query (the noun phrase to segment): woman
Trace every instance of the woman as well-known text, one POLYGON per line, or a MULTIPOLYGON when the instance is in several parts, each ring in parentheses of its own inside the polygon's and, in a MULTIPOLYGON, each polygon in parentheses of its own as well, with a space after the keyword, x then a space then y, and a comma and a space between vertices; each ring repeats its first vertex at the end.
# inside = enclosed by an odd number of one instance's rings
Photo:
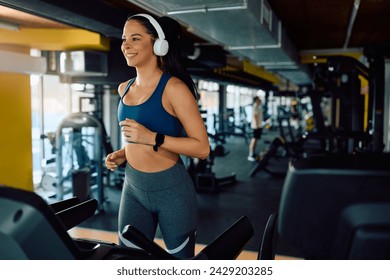
POLYGON ((118 91, 121 98, 118 108, 119 125, 122 129, 122 135, 126 143, 123 148, 108 155, 106 159, 106 167, 112 171, 126 161, 125 177, 119 211, 118 228, 120 245, 134 246, 122 237, 121 232, 126 225, 131 224, 141 231, 153 241, 158 224, 168 252, 178 258, 187 259, 193 257, 194 253, 197 210, 196 193, 191 179, 179 155, 206 159, 210 151, 206 128, 198 109, 196 88, 190 76, 181 61, 179 45, 181 27, 173 18, 161 17, 158 22, 149 15, 139 14, 128 18, 124 26, 121 49, 128 65, 136 68, 136 77, 119 85, 118 91), (161 43, 166 35, 166 40, 161 43))

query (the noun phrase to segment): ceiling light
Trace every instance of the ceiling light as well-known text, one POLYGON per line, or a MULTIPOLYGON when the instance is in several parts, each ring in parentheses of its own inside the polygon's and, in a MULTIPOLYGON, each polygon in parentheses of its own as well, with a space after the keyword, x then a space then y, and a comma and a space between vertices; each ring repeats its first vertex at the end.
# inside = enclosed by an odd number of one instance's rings
POLYGON ((167 15, 187 14, 188 13, 200 13, 215 12, 222 11, 237 10, 248 9, 248 4, 246 0, 242 5, 237 5, 227 6, 229 5, 224 6, 208 7, 206 6, 197 8, 187 9, 183 9, 167 11, 167 15))

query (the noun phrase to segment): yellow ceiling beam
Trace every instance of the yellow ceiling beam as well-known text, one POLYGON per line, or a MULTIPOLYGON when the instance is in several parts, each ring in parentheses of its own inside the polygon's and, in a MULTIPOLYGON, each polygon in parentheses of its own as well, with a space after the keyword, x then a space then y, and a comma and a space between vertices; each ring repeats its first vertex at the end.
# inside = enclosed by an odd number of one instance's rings
POLYGON ((58 50, 96 50, 105 51, 109 50, 110 45, 109 43, 109 39, 97 33, 80 29, 51 29, 29 28, 22 28, 17 31, 2 29, 0 29, 0 44, 21 45, 42 50, 50 50, 54 51, 58 50))
POLYGON ((360 61, 363 55, 363 50, 359 49, 330 49, 328 50, 312 50, 302 51, 300 54, 300 59, 301 63, 306 64, 322 63, 326 63, 327 61, 327 57, 336 56, 348 56, 356 59, 356 60, 360 61))
POLYGON ((263 79, 268 81, 276 85, 281 84, 282 81, 281 81, 279 77, 274 74, 267 71, 263 68, 253 64, 250 62, 246 60, 244 60, 243 63, 243 70, 244 72, 263 79))
POLYGON ((322 63, 326 63, 327 61, 326 56, 325 58, 321 56, 313 55, 301 55, 301 63, 306 64, 322 63))
POLYGON ((282 79, 277 75, 273 73, 269 72, 262 67, 256 65, 252 63, 248 60, 247 59, 241 60, 240 60, 236 58, 229 57, 227 60, 227 65, 221 69, 217 70, 219 71, 228 72, 240 72, 256 77, 260 78, 269 82, 275 85, 279 85, 283 83, 282 79))

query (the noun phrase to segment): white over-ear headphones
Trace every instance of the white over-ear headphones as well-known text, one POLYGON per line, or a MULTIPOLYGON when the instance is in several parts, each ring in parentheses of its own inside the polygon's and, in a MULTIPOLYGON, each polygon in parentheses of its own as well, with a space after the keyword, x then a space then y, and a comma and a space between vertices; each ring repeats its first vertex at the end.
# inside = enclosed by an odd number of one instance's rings
POLYGON ((157 21, 151 16, 146 14, 137 14, 132 16, 141 16, 147 18, 157 32, 158 36, 158 38, 154 43, 153 49, 155 54, 158 56, 164 56, 168 53, 169 47, 168 41, 166 40, 165 39, 165 35, 161 27, 157 21))

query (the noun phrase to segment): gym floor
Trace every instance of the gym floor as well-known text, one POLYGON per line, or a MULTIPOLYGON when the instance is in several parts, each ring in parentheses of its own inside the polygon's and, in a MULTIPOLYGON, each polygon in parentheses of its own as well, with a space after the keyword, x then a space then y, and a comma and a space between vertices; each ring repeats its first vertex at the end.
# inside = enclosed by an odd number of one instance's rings
MULTIPOLYGON (((230 175, 234 171, 237 180, 235 184, 222 186, 216 194, 206 191, 198 191, 199 216, 197 234, 197 243, 207 245, 243 215, 248 216, 254 228, 254 237, 245 245, 245 250, 257 252, 260 245, 265 225, 270 214, 278 211, 280 197, 285 176, 274 176, 264 171, 259 171, 251 178, 249 174, 255 163, 247 160, 249 140, 236 136, 231 136, 225 139, 224 149, 228 153, 222 157, 215 157, 212 170, 218 178, 230 175)), ((80 227, 117 232, 117 217, 121 191, 118 187, 106 187, 105 194, 104 211, 97 214, 89 220, 82 223, 80 227)), ((259 151, 266 150, 270 142, 278 135, 276 131, 265 130, 258 146, 259 151)), ((299 256, 279 239, 276 254, 290 256, 299 256)), ((274 162, 282 173, 287 172, 288 158, 281 158, 274 162)), ((159 231, 156 237, 161 237, 159 231)))

